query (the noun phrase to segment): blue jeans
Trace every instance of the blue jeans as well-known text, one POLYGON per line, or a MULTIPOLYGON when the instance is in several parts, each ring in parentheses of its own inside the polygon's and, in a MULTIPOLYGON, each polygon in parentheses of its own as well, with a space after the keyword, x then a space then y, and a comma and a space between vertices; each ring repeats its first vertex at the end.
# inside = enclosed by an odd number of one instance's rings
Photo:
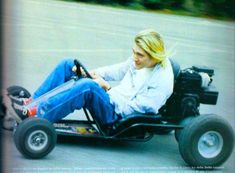
MULTIPOLYGON (((88 109, 95 119, 101 123, 106 125, 114 123, 118 118, 114 110, 114 106, 110 103, 110 99, 108 94, 95 82, 91 79, 86 78, 82 78, 77 80, 74 85, 70 88, 57 94, 42 102, 38 106, 38 111, 37 116, 44 118, 52 122, 56 122, 60 120, 66 116, 70 113, 74 112, 74 110, 84 108, 88 109)), ((36 91, 31 98, 35 99, 71 79, 75 74, 72 70, 74 63, 72 59, 65 59, 57 65, 53 71, 49 75, 47 78, 36 91)))

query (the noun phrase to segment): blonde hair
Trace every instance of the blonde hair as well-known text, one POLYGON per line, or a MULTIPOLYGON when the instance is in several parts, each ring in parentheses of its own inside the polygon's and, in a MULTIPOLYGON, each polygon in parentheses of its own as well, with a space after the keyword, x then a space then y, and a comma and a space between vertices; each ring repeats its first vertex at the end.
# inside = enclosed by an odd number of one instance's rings
POLYGON ((136 35, 135 40, 136 45, 140 47, 142 49, 152 58, 157 60, 157 64, 158 63, 163 67, 167 66, 166 65, 166 55, 164 42, 160 34, 155 31, 151 29, 147 29, 142 31, 136 35))

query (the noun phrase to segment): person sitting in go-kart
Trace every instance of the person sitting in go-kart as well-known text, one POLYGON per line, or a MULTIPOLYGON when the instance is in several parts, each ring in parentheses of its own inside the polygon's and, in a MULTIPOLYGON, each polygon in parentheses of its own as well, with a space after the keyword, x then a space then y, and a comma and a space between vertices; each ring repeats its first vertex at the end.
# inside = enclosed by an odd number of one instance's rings
POLYGON ((32 107, 28 109, 26 117, 22 111, 25 103, 29 102, 37 98, 69 80, 76 74, 75 71, 74 61, 71 59, 66 59, 59 63, 37 90, 34 93, 30 99, 21 99, 10 96, 12 108, 13 108, 15 117, 18 122, 24 119, 28 116, 35 116, 44 118, 53 123, 63 118, 77 109, 85 108, 89 110, 90 113, 104 125, 112 124, 117 120, 123 117, 136 113, 152 113, 157 114, 160 107, 164 105, 167 99, 169 98, 173 91, 173 71, 170 61, 166 56, 165 46, 162 38, 159 33, 153 30, 144 30, 135 36, 133 49, 133 56, 125 62, 97 69, 91 72, 92 79, 86 78, 82 78, 76 81, 76 84, 70 88, 49 98, 45 101, 39 103, 37 107, 32 107), (112 88, 108 82, 109 81, 120 81, 120 84, 112 88))

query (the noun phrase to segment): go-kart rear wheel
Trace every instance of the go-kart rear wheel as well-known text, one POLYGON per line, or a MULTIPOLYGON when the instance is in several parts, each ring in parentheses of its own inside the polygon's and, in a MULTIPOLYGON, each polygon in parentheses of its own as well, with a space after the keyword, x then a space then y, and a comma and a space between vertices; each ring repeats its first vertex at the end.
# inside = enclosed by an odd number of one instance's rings
POLYGON ((228 122, 220 117, 216 115, 210 114, 212 115, 201 115, 197 117, 188 125, 184 128, 179 137, 179 148, 181 155, 186 163, 196 168, 201 169, 210 169, 220 165, 226 161, 232 152, 234 145, 234 133, 232 128, 228 122))
POLYGON ((55 146, 56 142, 56 138, 57 138, 55 130, 52 124, 48 121, 44 119, 40 118, 27 118, 19 124, 14 134, 14 140, 16 147, 19 151, 19 152, 25 156, 30 158, 37 159, 44 157, 52 151, 55 146))
POLYGON ((7 92, 9 96, 10 95, 21 98, 27 98, 31 97, 31 96, 30 92, 26 89, 20 86, 11 86, 7 88, 7 92))

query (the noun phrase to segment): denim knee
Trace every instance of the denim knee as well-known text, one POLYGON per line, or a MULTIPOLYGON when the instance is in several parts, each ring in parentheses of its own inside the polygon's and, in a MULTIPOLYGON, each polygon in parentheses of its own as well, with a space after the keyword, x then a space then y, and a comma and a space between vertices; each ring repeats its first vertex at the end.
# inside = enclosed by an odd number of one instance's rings
POLYGON ((74 59, 72 58, 66 58, 62 60, 61 60, 58 65, 58 67, 69 67, 71 69, 74 65, 74 59))
POLYGON ((91 90, 95 89, 100 88, 98 84, 93 80, 89 78, 81 78, 83 79, 79 79, 78 84, 79 85, 81 85, 85 87, 85 88, 89 88, 91 90))

